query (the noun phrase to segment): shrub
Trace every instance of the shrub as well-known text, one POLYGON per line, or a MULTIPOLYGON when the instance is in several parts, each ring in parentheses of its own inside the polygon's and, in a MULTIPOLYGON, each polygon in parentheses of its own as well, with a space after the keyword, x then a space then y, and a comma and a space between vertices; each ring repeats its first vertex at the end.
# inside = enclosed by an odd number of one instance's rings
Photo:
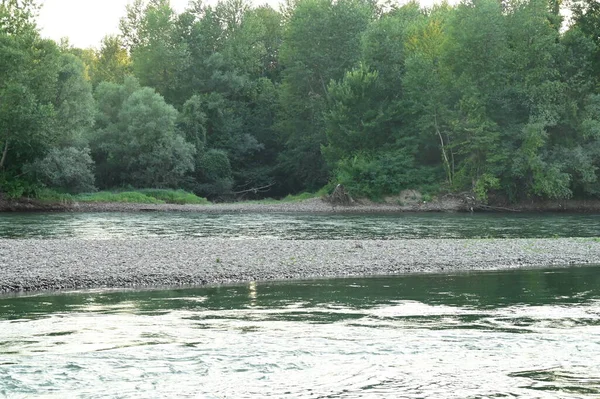
POLYGON ((10 199, 16 199, 24 197, 37 197, 38 193, 41 189, 40 185, 25 179, 20 178, 16 178, 6 173, 0 173, 0 198, 3 197, 10 199))
POLYGON ((93 170, 94 163, 90 155, 90 150, 87 148, 80 149, 72 147, 54 148, 44 157, 24 166, 24 172, 36 181, 48 187, 60 190, 69 193, 91 192, 96 190, 94 183, 95 181, 93 170))
POLYGON ((338 162, 335 177, 336 183, 343 184, 351 195, 357 197, 368 197, 376 201, 389 194, 396 194, 405 189, 417 187, 430 184, 438 180, 440 170, 436 167, 414 167, 414 157, 406 151, 399 151, 379 153, 373 156, 366 154, 360 154, 353 157, 344 159, 338 162))

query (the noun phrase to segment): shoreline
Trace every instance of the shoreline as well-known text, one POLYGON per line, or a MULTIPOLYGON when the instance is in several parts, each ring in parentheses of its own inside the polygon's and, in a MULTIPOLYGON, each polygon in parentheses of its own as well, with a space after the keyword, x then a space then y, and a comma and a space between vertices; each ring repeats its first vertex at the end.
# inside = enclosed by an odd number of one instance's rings
POLYGON ((318 278, 399 275, 413 273, 445 273, 523 268, 555 267, 600 264, 600 241, 591 238, 531 239, 431 239, 407 240, 301 240, 251 239, 235 240, 210 238, 188 239, 163 239, 148 238, 131 240, 35 239, 0 239, 0 294, 49 291, 111 288, 140 289, 185 287, 266 281, 302 280, 318 278))
MULTIPOLYGON (((456 197, 449 196, 439 200, 428 202, 415 201, 407 203, 402 203, 391 201, 379 203, 366 200, 360 200, 350 205, 334 205, 320 198, 315 198, 293 202, 251 202, 219 203, 204 205, 154 204, 87 202, 63 203, 43 203, 35 200, 27 199, 15 201, 0 200, 0 212, 73 212, 80 213, 103 212, 184 212, 207 213, 335 213, 361 214, 427 212, 471 213, 471 206, 463 199, 456 197)), ((497 206, 482 206, 475 208, 474 212, 516 213, 521 212, 541 213, 548 212, 600 213, 600 200, 573 200, 549 201, 533 201, 510 205, 501 204, 497 206)))

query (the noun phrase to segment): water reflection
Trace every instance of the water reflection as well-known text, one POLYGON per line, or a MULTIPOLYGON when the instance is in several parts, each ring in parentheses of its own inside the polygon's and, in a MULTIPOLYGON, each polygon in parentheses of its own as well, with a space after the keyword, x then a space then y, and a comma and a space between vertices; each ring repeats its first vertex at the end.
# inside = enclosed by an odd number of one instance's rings
POLYGON ((257 296, 258 298, 257 289, 257 285, 255 281, 253 281, 249 283, 248 288, 249 294, 248 292, 248 297, 250 301, 250 306, 256 306, 257 296))
POLYGON ((600 267, 584 268, 425 276, 307 281, 296 283, 251 283, 246 285, 160 291, 101 291, 27 297, 5 297, 0 299, 0 397, 116 397, 303 398, 326 397, 363 398, 432 397, 455 398, 514 397, 567 398, 592 397, 600 393, 600 267))

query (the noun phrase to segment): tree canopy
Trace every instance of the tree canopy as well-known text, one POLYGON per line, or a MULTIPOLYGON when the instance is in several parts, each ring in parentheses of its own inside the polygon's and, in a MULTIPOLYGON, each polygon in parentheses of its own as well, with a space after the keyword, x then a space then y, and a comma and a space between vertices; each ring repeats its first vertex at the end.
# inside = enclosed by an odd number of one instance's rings
POLYGON ((595 0, 572 0, 570 21, 562 21, 559 0, 465 0, 454 6, 444 3, 425 9, 417 3, 382 5, 371 0, 290 0, 279 11, 267 6, 253 7, 244 0, 222 0, 212 6, 195 0, 181 14, 175 11, 168 0, 134 0, 126 6, 118 35, 106 36, 98 49, 80 49, 41 38, 35 20, 38 7, 34 0, 0 0, 0 190, 8 190, 16 181, 71 192, 128 187, 149 188, 183 188, 211 198, 232 199, 238 193, 279 197, 342 182, 353 195, 380 198, 408 189, 471 193, 484 202, 494 197, 509 200, 583 198, 600 196, 600 7, 595 0), (266 194, 254 188, 268 187, 266 194))

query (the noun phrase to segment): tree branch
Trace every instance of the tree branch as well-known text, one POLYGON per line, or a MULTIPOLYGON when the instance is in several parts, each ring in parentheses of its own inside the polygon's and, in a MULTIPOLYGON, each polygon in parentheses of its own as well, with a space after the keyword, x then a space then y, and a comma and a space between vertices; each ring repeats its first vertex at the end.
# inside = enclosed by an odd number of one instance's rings
POLYGON ((271 183, 271 184, 265 186, 254 188, 249 189, 231 193, 235 195, 253 192, 254 193, 269 191, 267 190, 275 185, 275 183, 271 183))

